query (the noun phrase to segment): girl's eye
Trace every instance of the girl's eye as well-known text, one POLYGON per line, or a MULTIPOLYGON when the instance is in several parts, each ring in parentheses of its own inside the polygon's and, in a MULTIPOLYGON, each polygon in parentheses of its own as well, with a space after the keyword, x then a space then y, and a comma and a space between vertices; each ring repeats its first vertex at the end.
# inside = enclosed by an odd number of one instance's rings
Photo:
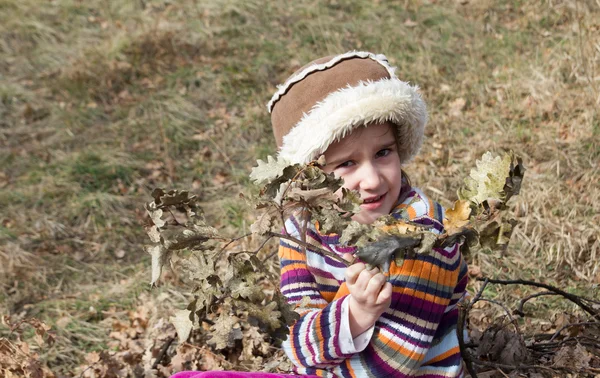
POLYGON ((349 160, 347 161, 346 161, 338 165, 336 168, 344 168, 349 167, 354 164, 353 163, 353 162, 349 160))
POLYGON ((390 154, 391 153, 391 149, 387 148, 381 150, 376 153, 376 157, 384 157, 390 154))

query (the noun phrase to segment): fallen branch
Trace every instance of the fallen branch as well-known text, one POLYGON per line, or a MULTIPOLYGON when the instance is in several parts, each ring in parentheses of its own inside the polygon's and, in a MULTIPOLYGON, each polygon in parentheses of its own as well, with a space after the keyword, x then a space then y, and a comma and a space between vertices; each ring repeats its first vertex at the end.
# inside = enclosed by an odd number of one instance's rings
POLYGON ((485 278, 477 278, 477 280, 482 281, 486 280, 490 283, 506 285, 518 284, 537 287, 544 288, 557 294, 562 296, 567 299, 576 304, 583 310, 595 318, 600 319, 600 313, 599 313, 591 307, 583 303, 582 299, 587 300, 588 299, 577 296, 564 291, 553 286, 537 282, 518 279, 519 280, 502 280, 485 278))
POLYGON ((541 292, 530 295, 520 300, 519 304, 517 308, 514 312, 516 314, 522 317, 526 316, 525 315, 523 311, 523 307, 526 302, 534 298, 541 297, 539 296, 556 295, 560 295, 560 294, 550 291, 544 291, 546 292, 541 292))

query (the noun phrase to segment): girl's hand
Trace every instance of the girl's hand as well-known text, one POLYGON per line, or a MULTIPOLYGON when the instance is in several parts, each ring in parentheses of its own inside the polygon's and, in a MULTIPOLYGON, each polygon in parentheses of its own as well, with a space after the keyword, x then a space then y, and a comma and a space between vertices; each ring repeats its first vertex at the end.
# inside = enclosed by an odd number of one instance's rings
POLYGON ((368 330, 391 304, 392 290, 392 286, 378 268, 371 270, 367 270, 365 264, 361 263, 357 263, 350 266, 346 269, 346 284, 350 293, 349 312, 350 328, 353 338, 368 330))

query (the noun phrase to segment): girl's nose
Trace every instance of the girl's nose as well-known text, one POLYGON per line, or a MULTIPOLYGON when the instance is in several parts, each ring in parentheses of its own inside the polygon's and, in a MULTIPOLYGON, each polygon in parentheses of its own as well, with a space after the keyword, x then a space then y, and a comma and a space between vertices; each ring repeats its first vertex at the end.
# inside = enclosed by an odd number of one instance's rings
POLYGON ((361 178, 360 185, 361 189, 368 190, 377 189, 380 185, 382 181, 381 173, 377 166, 371 163, 365 163, 363 167, 361 174, 361 178))

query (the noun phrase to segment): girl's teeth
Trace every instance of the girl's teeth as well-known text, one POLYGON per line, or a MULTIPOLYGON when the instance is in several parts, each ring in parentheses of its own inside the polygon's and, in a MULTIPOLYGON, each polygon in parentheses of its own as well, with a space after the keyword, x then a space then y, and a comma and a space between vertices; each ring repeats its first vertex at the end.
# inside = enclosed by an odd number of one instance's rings
POLYGON ((364 201, 364 203, 370 203, 378 201, 381 197, 380 195, 379 197, 375 198, 376 199, 368 200, 364 201))

